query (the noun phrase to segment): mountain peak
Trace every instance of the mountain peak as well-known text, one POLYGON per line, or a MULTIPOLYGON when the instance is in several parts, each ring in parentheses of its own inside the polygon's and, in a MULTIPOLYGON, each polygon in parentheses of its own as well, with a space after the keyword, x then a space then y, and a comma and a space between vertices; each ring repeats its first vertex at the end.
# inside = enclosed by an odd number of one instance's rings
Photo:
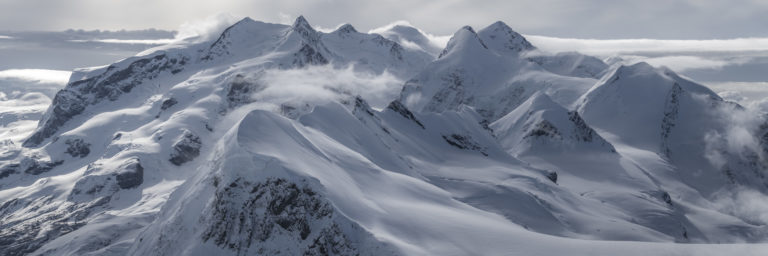
POLYGON ((628 74, 649 73, 654 73, 658 70, 646 62, 639 62, 634 64, 628 65, 621 65, 617 70, 616 74, 628 74))
POLYGON ((596 149, 603 152, 615 152, 614 148, 590 127, 583 120, 577 112, 568 110, 561 105, 555 102, 545 93, 538 91, 532 95, 523 103, 511 112, 491 124, 492 128, 504 147, 513 154, 519 154, 532 151, 543 152, 578 149, 583 150, 596 149))
POLYGON ((351 33, 358 32, 351 24, 347 23, 345 24, 344 24, 337 29, 336 29, 335 33, 351 33))
POLYGON ((305 16, 301 15, 300 16, 296 18, 292 26, 294 30, 303 30, 315 32, 315 31, 309 23, 304 17, 305 16))
POLYGON ((471 26, 464 26, 454 33, 454 34, 449 41, 445 49, 443 50, 438 58, 441 58, 455 51, 463 49, 479 49, 477 48, 489 49, 486 45, 471 26))
POLYGON ((244 18, 235 23, 236 24, 248 23, 253 22, 257 22, 249 17, 244 17, 244 18))
POLYGON ((500 20, 498 21, 497 21, 488 26, 487 28, 502 29, 512 31, 511 27, 510 27, 504 22, 500 20))
POLYGON ((320 35, 318 33, 309 23, 304 17, 300 15, 301 16, 297 17, 293 25, 292 26, 292 30, 305 40, 307 42, 311 44, 316 44, 319 40, 320 35))
POLYGON ((501 21, 498 21, 483 29, 478 32, 479 37, 493 50, 502 53, 512 53, 516 54, 523 51, 528 51, 536 48, 520 34, 511 29, 508 25, 501 21))
POLYGON ((476 34, 475 30, 470 26, 463 26, 463 27, 458 30, 461 31, 466 31, 470 32, 474 34, 476 34))

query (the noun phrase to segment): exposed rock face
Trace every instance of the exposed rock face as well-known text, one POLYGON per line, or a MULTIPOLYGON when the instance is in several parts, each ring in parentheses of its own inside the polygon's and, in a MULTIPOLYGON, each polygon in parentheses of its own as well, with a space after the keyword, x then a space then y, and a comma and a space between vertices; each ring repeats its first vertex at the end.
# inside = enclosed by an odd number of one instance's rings
POLYGON ((424 125, 416 118, 410 110, 398 100, 395 100, 390 103, 387 107, 387 109, 394 111, 402 116, 407 119, 412 121, 417 125, 423 129, 425 129, 424 125))
POLYGON ((678 83, 674 83, 667 97, 664 108, 664 116, 662 120, 661 129, 661 151, 665 157, 670 157, 670 149, 668 144, 670 135, 675 125, 679 110, 679 103, 681 94, 683 90, 678 83))
POLYGON ((558 175, 557 172, 552 171, 548 171, 546 175, 547 178, 554 183, 557 183, 558 179, 558 175))
POLYGON ((425 107, 426 110, 434 112, 440 112, 446 109, 455 109, 460 105, 465 103, 465 88, 464 71, 458 68, 441 79, 445 87, 441 88, 437 93, 433 95, 431 99, 425 107))
POLYGON ((556 127, 547 120, 542 120, 535 125, 523 138, 534 137, 546 137, 552 139, 556 139, 561 140, 562 136, 556 127))
POLYGON ((226 96, 229 108, 233 108, 242 105, 254 102, 253 94, 265 89, 267 87, 254 79, 250 79, 245 76, 241 74, 237 74, 234 78, 230 84, 226 96))
POLYGON ((549 96, 543 93, 537 92, 517 108, 491 125, 495 134, 509 151, 518 154, 532 150, 539 152, 559 152, 563 150, 568 151, 576 149, 581 151, 594 150, 601 152, 616 152, 613 146, 603 138, 583 120, 577 111, 570 111, 552 100, 549 96))
POLYGON ((53 196, 37 198, 33 200, 15 199, 6 202, 0 206, 0 252, 8 256, 25 255, 33 252, 48 242, 82 227, 87 223, 86 219, 96 210, 103 207, 110 201, 110 197, 103 197, 90 202, 80 203, 54 201, 53 196), (17 214, 32 211, 37 214, 17 214))
POLYGON ((333 207, 319 195, 307 186, 296 184, 280 178, 269 178, 262 182, 254 184, 239 179, 231 183, 219 188, 212 206, 213 214, 205 223, 210 223, 202 237, 203 242, 210 241, 220 247, 235 251, 239 255, 257 254, 268 255, 278 255, 296 253, 293 255, 357 255, 361 253, 354 244, 343 232, 335 219, 333 207), (287 248, 280 249, 270 245, 278 240, 282 243, 291 243, 297 250, 292 251, 287 248))
POLYGON ((118 186, 122 189, 128 189, 137 187, 143 183, 144 168, 142 166, 138 158, 133 158, 124 163, 116 175, 116 179, 118 186))
POLYGON ((179 102, 174 98, 170 98, 165 100, 164 100, 161 105, 161 110, 166 110, 173 106, 177 104, 179 102))
POLYGON ((195 158, 200 155, 200 148, 202 147, 202 143, 199 137, 193 133, 189 131, 185 131, 182 136, 180 140, 176 142, 173 146, 174 152, 172 152, 171 157, 169 161, 175 165, 179 166, 187 162, 191 161, 195 158))
POLYGON ((509 26, 502 22, 498 21, 483 29, 478 32, 478 35, 487 47, 500 53, 510 53, 517 54, 521 52, 537 49, 520 34, 512 30, 509 26))
MULTIPOLYGON (((569 120, 573 123, 573 128, 572 139, 582 142, 592 142, 595 137, 599 135, 590 127, 586 123, 580 116, 577 111, 568 111, 569 120)), ((599 139, 601 143, 605 143, 604 139, 601 136, 599 139)))
POLYGON ((0 179, 6 178, 12 174, 14 174, 18 173, 18 170, 17 170, 20 166, 20 164, 8 164, 1 167, 0 168, 0 179))
POLYGON ((20 165, 25 168, 24 172, 29 174, 36 175, 44 173, 49 171, 55 167, 62 164, 64 162, 63 160, 53 161, 39 160, 32 158, 25 158, 20 165))
POLYGON ((292 64, 297 67, 303 67, 309 65, 320 65, 329 63, 329 61, 318 51, 313 47, 308 44, 304 44, 299 51, 294 54, 294 59, 292 64))
POLYGON ((482 146, 477 142, 472 139, 471 137, 463 135, 457 134, 452 134, 448 135, 443 135, 442 138, 449 144, 460 149, 477 151, 485 156, 489 155, 485 152, 486 148, 482 146))
POLYGON ((91 144, 87 143, 82 139, 77 138, 79 139, 67 139, 64 144, 68 145, 68 146, 65 153, 69 154, 73 157, 78 157, 82 158, 87 156, 90 152, 90 148, 91 144))
POLYGON ((86 171, 86 175, 78 180, 68 197, 68 201, 79 202, 89 201, 101 197, 110 197, 121 189, 128 189, 135 188, 143 183, 144 169, 140 162, 139 158, 131 158, 126 160, 119 166, 115 169, 102 169, 101 164, 91 164, 86 171))
POLYGON ((75 116, 81 114, 87 106, 99 103, 105 100, 116 101, 122 94, 130 92, 133 88, 148 80, 154 79, 163 72, 169 71, 174 72, 180 71, 189 59, 183 56, 169 56, 163 53, 136 60, 125 67, 121 67, 114 65, 109 66, 103 73, 86 79, 71 82, 62 90, 57 93, 53 100, 51 107, 42 119, 38 128, 33 135, 23 143, 23 147, 34 147, 40 145, 43 141, 58 132, 59 128, 75 116))

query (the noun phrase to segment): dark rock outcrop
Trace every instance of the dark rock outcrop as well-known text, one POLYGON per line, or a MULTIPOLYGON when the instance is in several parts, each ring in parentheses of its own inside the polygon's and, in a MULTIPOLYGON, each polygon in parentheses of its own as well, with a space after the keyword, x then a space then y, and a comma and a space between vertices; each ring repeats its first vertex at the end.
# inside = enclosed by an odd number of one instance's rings
POLYGON ((87 143, 83 139, 67 139, 64 144, 68 145, 68 146, 65 152, 73 157, 78 157, 83 158, 87 156, 90 152, 90 148, 91 144, 87 143))
POLYGON ((125 162, 121 167, 116 176, 117 185, 122 189, 129 189, 137 187, 143 183, 143 177, 144 169, 140 163, 139 158, 134 158, 125 162))
POLYGON ((83 227, 86 223, 89 216, 98 209, 104 207, 112 199, 108 197, 102 197, 92 201, 83 203, 76 203, 68 202, 60 203, 55 201, 53 196, 48 196, 31 199, 13 199, 0 205, 0 252, 6 256, 27 255, 35 251, 48 242, 83 227), (34 211, 37 213, 20 216, 12 213, 20 211, 34 211))
POLYGON ((38 175, 49 171, 55 167, 62 164, 64 162, 63 160, 55 161, 51 161, 39 160, 31 158, 28 158, 21 162, 21 166, 26 166, 26 168, 23 172, 34 175, 38 175))
POLYGON ((285 242, 289 242, 298 246, 297 255, 355 255, 359 253, 351 240, 347 237, 334 219, 333 206, 309 187, 278 178, 269 178, 262 182, 254 184, 238 179, 219 188, 212 206, 214 214, 205 222, 209 224, 201 239, 206 242, 210 241, 220 247, 235 251, 240 255, 255 254, 274 255, 287 253, 268 245, 275 239, 285 242))
POLYGON ((174 151, 171 155, 169 161, 175 165, 179 166, 187 162, 191 161, 195 158, 200 155, 200 149, 202 146, 202 142, 198 136, 189 131, 185 131, 180 140, 176 142, 173 146, 174 151))
POLYGON ((460 149, 478 151, 483 155, 488 156, 486 152, 486 148, 482 146, 477 142, 472 139, 471 137, 458 134, 451 134, 449 135, 442 135, 442 138, 450 145, 460 149))
POLYGON ((106 100, 115 101, 123 94, 131 92, 133 88, 148 80, 154 79, 162 72, 181 69, 189 59, 183 56, 171 57, 165 54, 158 54, 153 56, 136 60, 124 67, 120 67, 116 64, 110 66, 101 74, 81 80, 71 82, 62 90, 57 93, 53 100, 51 105, 36 131, 23 143, 23 147, 34 147, 39 145, 46 139, 58 132, 60 127, 85 110, 87 106, 96 104, 106 100))
POLYGON ((398 100, 395 100, 390 103, 387 107, 387 109, 389 109, 399 114, 405 118, 412 121, 416 124, 423 129, 425 129, 425 127, 413 114, 410 110, 398 100))

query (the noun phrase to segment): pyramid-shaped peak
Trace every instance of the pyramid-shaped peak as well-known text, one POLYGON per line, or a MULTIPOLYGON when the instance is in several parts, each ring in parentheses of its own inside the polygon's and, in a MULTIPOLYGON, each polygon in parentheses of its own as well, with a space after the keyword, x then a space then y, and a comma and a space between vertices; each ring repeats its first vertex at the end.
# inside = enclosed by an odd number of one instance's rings
POLYGON ((308 22, 303 16, 298 16, 292 26, 293 32, 299 35, 306 42, 314 45, 319 42, 320 35, 308 22))
POLYGON ((246 17, 244 18, 239 21, 235 23, 235 25, 238 24, 250 23, 257 22, 249 17, 246 17))
POLYGON ((223 34, 225 34, 229 31, 231 31, 234 29, 247 29, 247 28, 252 26, 255 24, 260 23, 248 17, 246 17, 236 22, 224 30, 223 34))
POLYGON ((480 48, 489 49, 471 26, 464 26, 454 33, 454 34, 449 41, 445 49, 443 50, 438 58, 441 58, 446 55, 452 52, 460 50, 471 50, 480 48))
POLYGON ((300 30, 315 31, 309 23, 304 17, 305 16, 301 15, 300 16, 296 18, 292 26, 294 29, 295 30, 300 30))
POLYGON ((498 30, 509 31, 514 32, 514 30, 510 29, 512 28, 502 21, 497 21, 493 23, 485 28, 484 30, 487 29, 498 30))
POLYGON ((518 53, 524 51, 529 51, 536 48, 520 34, 511 29, 507 24, 501 21, 498 21, 479 31, 478 34, 483 41, 493 50, 502 53, 518 53))
POLYGON ((476 34, 475 30, 470 26, 463 26, 457 33, 464 31, 466 31, 470 32, 474 34, 476 34))
POLYGON ((698 84, 680 76, 673 71, 665 67, 655 67, 645 62, 639 62, 631 65, 622 65, 616 68, 615 72, 608 76, 602 80, 604 85, 617 84, 623 84, 627 88, 635 88, 645 93, 649 93, 651 88, 657 88, 660 95, 664 95, 676 85, 685 91, 697 94, 707 95, 713 99, 720 99, 720 97, 708 87, 698 84))
POLYGON ((347 23, 345 24, 344 24, 337 29, 336 32, 341 33, 351 33, 358 32, 351 24, 347 23))

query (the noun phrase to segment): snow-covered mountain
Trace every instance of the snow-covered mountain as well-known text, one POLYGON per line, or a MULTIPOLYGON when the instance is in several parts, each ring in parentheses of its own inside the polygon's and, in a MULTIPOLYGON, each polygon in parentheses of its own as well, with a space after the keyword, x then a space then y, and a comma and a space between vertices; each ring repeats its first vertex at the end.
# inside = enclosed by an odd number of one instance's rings
POLYGON ((5 255, 497 255, 509 254, 546 255, 575 254, 606 255, 688 254, 713 255, 732 253, 759 255, 768 245, 742 243, 768 239, 765 220, 733 206, 743 193, 763 196, 768 190, 765 179, 768 121, 667 69, 658 69, 642 63, 630 66, 608 65, 598 59, 576 53, 551 55, 541 51, 501 21, 477 31, 468 26, 457 30, 444 49, 436 51, 425 34, 416 28, 397 24, 377 33, 361 33, 348 24, 328 33, 318 32, 301 16, 292 25, 270 24, 245 18, 226 29, 215 40, 200 42, 190 40, 159 47, 104 67, 76 70, 65 88, 57 93, 31 136, 9 138, 0 153, 0 252, 5 255))

